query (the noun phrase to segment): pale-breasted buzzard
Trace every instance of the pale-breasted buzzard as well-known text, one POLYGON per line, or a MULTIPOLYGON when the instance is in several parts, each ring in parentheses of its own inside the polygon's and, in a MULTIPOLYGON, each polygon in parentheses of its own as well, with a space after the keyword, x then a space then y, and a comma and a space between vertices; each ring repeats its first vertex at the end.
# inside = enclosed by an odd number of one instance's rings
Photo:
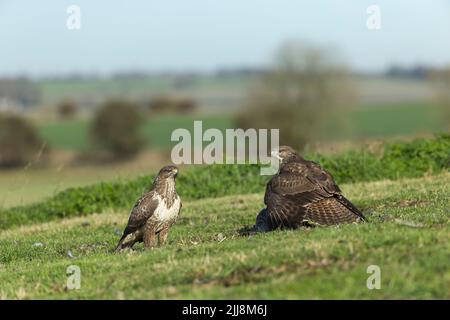
POLYGON ((280 228, 295 228, 306 225, 330 225, 356 222, 365 220, 363 214, 347 199, 342 195, 331 174, 324 170, 319 164, 304 159, 290 147, 284 146, 271 154, 281 160, 279 171, 267 184, 264 202, 267 207, 261 211, 257 219, 257 223, 254 227, 255 231, 268 231, 280 228))
POLYGON ((167 238, 170 228, 175 222, 182 207, 181 200, 175 189, 175 179, 178 173, 178 169, 174 166, 166 166, 161 169, 155 179, 151 190, 143 195, 136 203, 131 212, 128 223, 120 240, 116 248, 116 251, 131 247, 137 242, 144 242, 145 248, 151 248, 156 246, 158 237, 160 245, 164 244, 167 238))

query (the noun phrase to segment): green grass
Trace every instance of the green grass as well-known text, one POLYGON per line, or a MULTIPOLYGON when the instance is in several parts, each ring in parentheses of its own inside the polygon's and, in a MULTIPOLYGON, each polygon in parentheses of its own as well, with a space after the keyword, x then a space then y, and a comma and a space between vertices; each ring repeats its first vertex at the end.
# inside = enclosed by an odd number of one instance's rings
MULTIPOLYGON (((345 138, 349 138, 353 135, 362 138, 377 138, 395 136, 404 136, 422 133, 438 132, 444 129, 446 124, 444 119, 440 118, 439 107, 435 105, 427 103, 398 103, 394 104, 372 105, 367 105, 355 111, 351 117, 351 123, 355 124, 354 126, 345 138)), ((340 137, 338 132, 337 137, 340 137)))
MULTIPOLYGON (((354 150, 331 156, 311 155, 306 158, 316 160, 336 178, 337 183, 364 181, 373 181, 383 179, 398 179, 402 177, 418 177, 427 174, 448 171, 450 162, 450 135, 442 135, 432 139, 418 139, 410 142, 386 143, 381 154, 376 154, 364 149, 358 151, 354 150)), ((153 177, 146 175, 130 181, 122 181, 104 182, 85 187, 73 188, 60 192, 50 198, 39 203, 0 210, 0 230, 16 225, 41 222, 73 216, 86 215, 110 209, 118 209, 130 207, 134 202, 151 184, 153 177)), ((269 177, 260 175, 260 167, 256 165, 212 165, 210 166, 195 166, 189 169, 183 170, 178 179, 178 190, 184 199, 199 199, 229 195, 247 194, 263 190, 269 177)))
POLYGON ((116 254, 110 253, 119 238, 114 229, 125 227, 129 209, 12 228, 0 232, 0 298, 190 298, 253 299, 257 298, 294 299, 301 298, 432 299, 436 298, 449 299, 448 285, 450 281, 449 262, 449 199, 450 174, 444 172, 438 175, 412 179, 345 184, 341 186, 345 194, 367 214, 369 223, 336 227, 280 231, 248 237, 239 235, 239 228, 252 225, 258 211, 262 206, 262 190, 255 194, 185 201, 181 217, 172 229, 167 246, 144 252, 139 244, 134 252, 116 254), (77 264, 81 269, 81 290, 66 290, 66 267, 77 264), (366 283, 368 276, 366 270, 369 265, 378 265, 381 269, 381 290, 367 290, 366 283), (44 243, 42 247, 32 246, 38 242, 44 243), (68 258, 69 249, 75 258, 68 258))
MULTIPOLYGON (((362 106, 348 114, 347 122, 348 128, 333 129, 333 124, 326 125, 320 138, 324 140, 352 140, 376 138, 384 138, 396 136, 405 136, 439 132, 445 130, 446 123, 439 115, 439 107, 431 104, 416 104, 391 104, 362 106)), ((187 115, 174 115, 158 116, 145 122, 142 128, 142 133, 149 146, 158 149, 167 149, 175 145, 170 140, 172 130, 179 128, 186 128, 193 132, 193 120, 202 120, 204 129, 211 128, 216 128, 223 131, 227 128, 235 128, 232 115, 228 114, 218 115, 199 116, 187 115)), ((52 148, 78 151, 87 149, 89 144, 89 121, 85 119, 75 119, 73 120, 65 120, 51 121, 40 124, 38 128, 41 135, 49 144, 52 148)))
MULTIPOLYGON (((202 120, 204 130, 210 128, 217 128, 220 130, 233 127, 230 116, 193 116, 171 115, 162 115, 145 121, 141 129, 143 137, 150 147, 158 149, 167 149, 176 144, 176 142, 171 142, 171 135, 173 131, 178 128, 186 128, 193 133, 193 120, 202 120)), ((39 132, 42 137, 52 148, 56 149, 82 151, 88 149, 89 145, 89 122, 84 119, 74 119, 72 120, 62 120, 46 122, 38 126, 39 132)))
POLYGON ((187 116, 177 115, 167 115, 165 116, 159 116, 155 119, 150 121, 143 126, 143 134, 150 143, 151 146, 161 149, 166 149, 174 146, 178 142, 171 142, 171 135, 174 130, 179 128, 183 128, 187 129, 191 132, 191 136, 193 136, 193 125, 195 120, 202 120, 203 130, 210 128, 216 128, 224 132, 226 128, 233 128, 232 119, 228 116, 219 116, 215 115, 207 116, 197 116, 191 115, 187 116))
POLYGON ((52 149, 73 150, 79 151, 86 150, 89 143, 89 123, 83 119, 74 119, 72 120, 66 120, 50 121, 38 126, 39 134, 48 144, 52 149))
POLYGON ((81 187, 98 183, 100 181, 107 182, 116 181, 127 181, 138 177, 145 173, 148 174, 153 172, 158 169, 158 164, 150 163, 132 162, 130 163, 115 163, 98 166, 87 165, 81 166, 62 166, 38 168, 20 168, 12 170, 0 170, 0 213, 3 209, 18 206, 29 205, 44 200, 49 197, 53 196, 69 188, 81 187))

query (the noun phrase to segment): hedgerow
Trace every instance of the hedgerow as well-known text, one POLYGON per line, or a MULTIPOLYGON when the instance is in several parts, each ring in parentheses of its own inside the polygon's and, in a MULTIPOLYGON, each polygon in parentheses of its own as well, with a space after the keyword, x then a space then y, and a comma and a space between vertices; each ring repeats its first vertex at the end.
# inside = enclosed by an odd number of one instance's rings
MULTIPOLYGON (((418 139, 408 142, 384 143, 381 154, 377 154, 366 149, 345 152, 337 155, 327 156, 312 154, 306 157, 316 161, 332 173, 338 183, 343 183, 363 181, 373 181, 383 179, 396 179, 404 177, 418 177, 428 173, 437 173, 450 168, 450 134, 442 134, 430 139, 418 139)), ((40 203, 0 210, 0 230, 16 225, 27 224, 74 216, 81 216, 103 211, 107 209, 122 209, 131 208, 137 198, 151 186, 153 176, 143 176, 130 181, 100 183, 90 186, 67 189, 40 203)), ((194 166, 181 172, 177 182, 177 191, 184 200, 216 197, 228 195, 263 192, 266 184, 270 177, 260 175, 260 165, 211 165, 209 166, 194 166)))

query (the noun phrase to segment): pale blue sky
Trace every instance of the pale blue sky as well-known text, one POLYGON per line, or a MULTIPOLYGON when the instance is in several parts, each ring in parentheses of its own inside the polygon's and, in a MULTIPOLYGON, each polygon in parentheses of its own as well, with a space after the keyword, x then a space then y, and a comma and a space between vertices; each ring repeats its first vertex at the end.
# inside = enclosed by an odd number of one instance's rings
POLYGON ((62 0, 26 1, 22 0, 0 0, 0 75, 20 74, 39 75, 78 72, 97 72, 106 73, 117 70, 142 69, 151 71, 174 70, 201 70, 208 71, 223 67, 256 66, 270 63, 275 49, 285 40, 302 39, 339 48, 349 66, 361 71, 378 71, 394 63, 409 65, 417 63, 436 65, 450 64, 450 0, 383 0, 378 1, 356 0, 317 0, 313 1, 277 0, 172 0, 146 1, 62 0), (80 5, 82 12, 82 30, 70 32, 66 27, 66 7, 71 4, 80 5), (366 26, 366 8, 372 4, 377 4, 381 7, 382 29, 378 31, 369 31, 366 26))

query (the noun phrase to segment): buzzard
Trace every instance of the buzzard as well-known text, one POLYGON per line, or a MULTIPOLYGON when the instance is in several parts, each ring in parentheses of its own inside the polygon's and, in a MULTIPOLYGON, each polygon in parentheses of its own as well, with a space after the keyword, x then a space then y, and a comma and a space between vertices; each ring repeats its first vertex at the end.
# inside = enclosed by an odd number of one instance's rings
POLYGON ((268 231, 280 228, 296 228, 300 226, 323 225, 330 225, 356 222, 365 220, 363 214, 347 199, 342 195, 331 174, 326 171, 317 163, 306 160, 288 146, 281 146, 277 152, 271 154, 281 160, 279 171, 267 184, 264 202, 267 207, 261 211, 257 218, 257 222, 254 228, 255 231, 268 231))
POLYGON ((151 190, 144 194, 136 203, 131 212, 128 223, 118 244, 115 251, 120 251, 126 248, 130 248, 137 242, 144 242, 145 248, 151 248, 156 246, 158 236, 160 245, 164 244, 168 236, 170 227, 175 223, 182 206, 180 198, 175 189, 175 179, 178 173, 177 167, 173 166, 165 166, 160 170, 153 183, 151 190))

